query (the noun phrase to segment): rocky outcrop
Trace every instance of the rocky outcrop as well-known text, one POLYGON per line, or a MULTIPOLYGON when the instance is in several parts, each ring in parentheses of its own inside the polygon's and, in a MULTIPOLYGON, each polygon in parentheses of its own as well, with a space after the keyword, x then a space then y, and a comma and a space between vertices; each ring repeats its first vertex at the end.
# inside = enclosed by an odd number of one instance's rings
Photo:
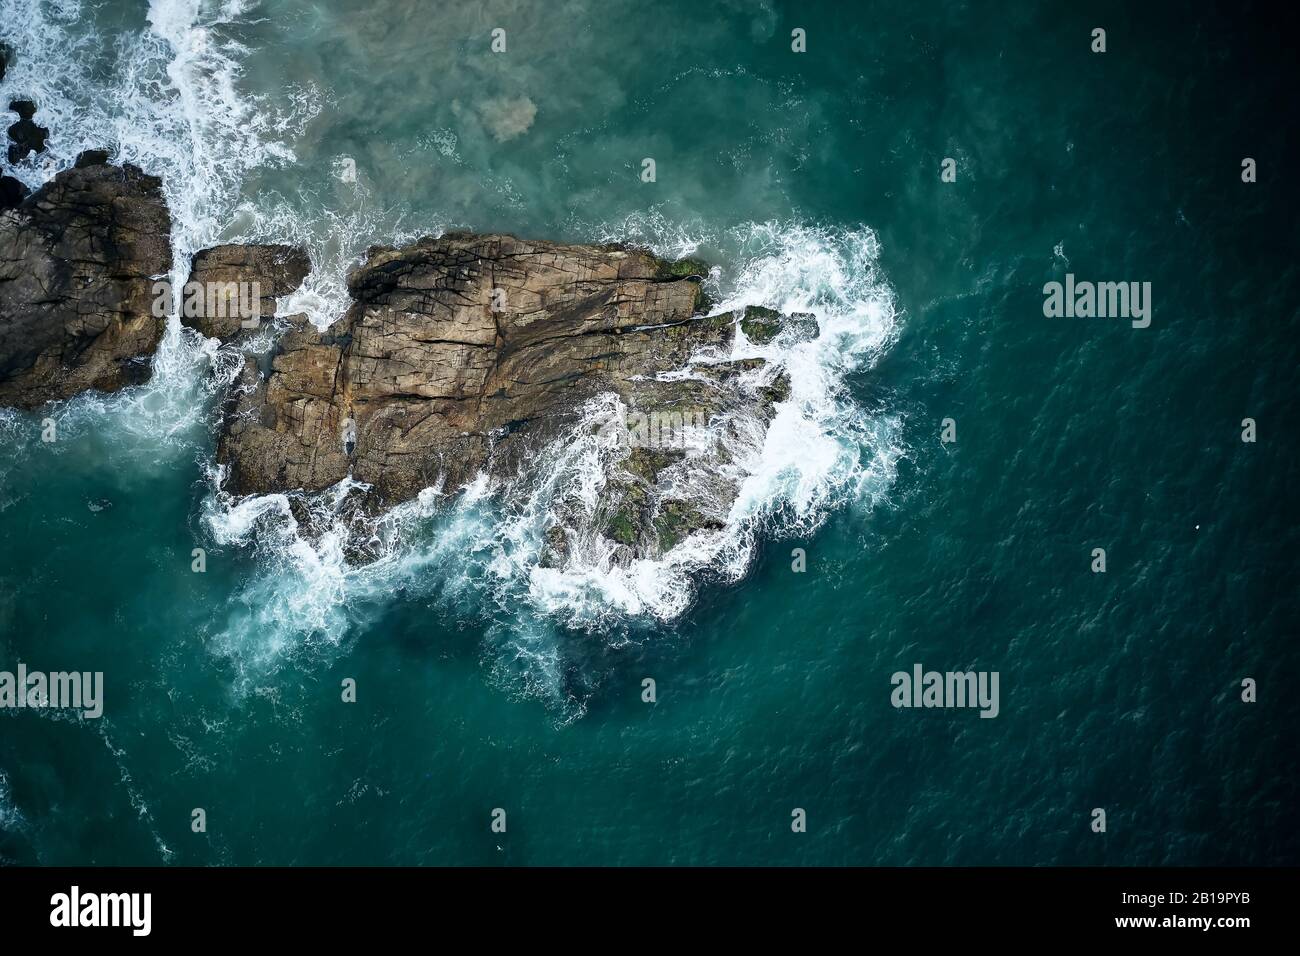
POLYGON ((651 370, 653 345, 684 339, 644 328, 682 323, 693 316, 698 284, 659 274, 661 262, 644 253, 520 241, 508 236, 451 236, 399 249, 375 248, 348 280, 355 303, 345 316, 323 333, 304 325, 283 336, 265 380, 250 359, 244 383, 256 388, 241 400, 221 443, 218 459, 231 466, 231 489, 241 493, 297 488, 318 491, 349 475, 371 484, 388 501, 401 501, 443 478, 451 487, 471 479, 493 453, 504 460, 522 436, 557 424, 556 411, 573 406, 602 387, 651 370))
POLYGON ((106 165, 103 153, 89 153, 14 208, 0 211, 0 406, 36 407, 46 401, 66 398, 86 389, 112 391, 147 377, 150 357, 161 338, 166 319, 153 315, 152 283, 171 269, 170 218, 158 179, 129 164, 121 167, 106 165))
MULTIPOLYGON (((300 316, 288 318, 269 355, 249 356, 225 403, 217 454, 230 493, 320 492, 348 477, 367 486, 359 506, 370 515, 436 486, 451 494, 483 473, 526 489, 533 474, 576 446, 596 450, 595 486, 552 487, 542 562, 554 564, 590 551, 622 561, 666 552, 692 533, 722 527, 745 474, 736 450, 757 448, 789 385, 783 373, 760 358, 731 358, 738 327, 750 342, 767 343, 778 335, 815 335, 816 321, 756 308, 711 317, 700 285, 707 269, 692 260, 668 262, 643 250, 520 240, 512 236, 453 233, 400 248, 375 247, 347 279, 354 303, 338 321, 322 332, 300 316)), ((110 391, 144 378, 172 303, 154 295, 171 268, 170 223, 158 180, 95 151, 11 210, 0 211, 0 405, 32 407, 91 388, 110 391)), ((197 253, 181 303, 183 324, 227 342, 246 329, 238 312, 214 310, 204 294, 193 309, 187 293, 256 284, 260 316, 274 315, 275 298, 294 292, 311 268, 305 252, 291 247, 227 245, 197 253)))
POLYGON ((33 121, 36 110, 35 104, 28 100, 14 100, 9 103, 9 109, 19 115, 19 120, 8 127, 8 134, 11 142, 7 152, 8 161, 12 165, 19 162, 31 153, 39 153, 45 150, 45 142, 49 134, 48 130, 33 121))
MULTIPOLYGON (((716 425, 732 417, 764 425, 788 386, 762 359, 728 360, 738 315, 702 316, 701 265, 692 261, 669 263, 641 250, 525 241, 506 235, 451 234, 400 248, 375 247, 348 279, 355 304, 325 332, 300 321, 280 339, 266 369, 250 357, 227 413, 217 459, 228 468, 227 488, 235 494, 324 489, 347 477, 369 484, 375 505, 398 503, 433 485, 452 491, 481 473, 510 478, 526 474, 542 451, 577 427, 585 402, 611 396, 621 411, 622 447, 615 447, 598 507, 586 523, 630 556, 664 550, 691 531, 722 521, 728 489, 709 498, 719 504, 709 513, 671 492, 681 484, 680 466, 706 464, 722 483, 729 453, 722 443, 702 451, 662 437, 662 426, 716 425)), ((562 559, 579 530, 560 521, 547 535, 551 560, 562 559)))
POLYGON ((224 287, 240 297, 239 285, 249 286, 240 301, 256 297, 253 303, 254 319, 265 320, 275 315, 276 298, 295 292, 311 270, 311 261, 303 249, 285 245, 221 245, 195 254, 182 303, 181 318, 183 325, 196 329, 205 336, 228 340, 256 323, 238 314, 238 310, 222 306, 211 308, 214 296, 209 294, 224 287))
POLYGON ((740 317, 740 327, 750 341, 756 344, 764 345, 770 343, 781 333, 793 333, 797 338, 805 340, 815 338, 819 331, 816 317, 807 313, 794 313, 787 317, 775 310, 759 306, 746 306, 740 317))

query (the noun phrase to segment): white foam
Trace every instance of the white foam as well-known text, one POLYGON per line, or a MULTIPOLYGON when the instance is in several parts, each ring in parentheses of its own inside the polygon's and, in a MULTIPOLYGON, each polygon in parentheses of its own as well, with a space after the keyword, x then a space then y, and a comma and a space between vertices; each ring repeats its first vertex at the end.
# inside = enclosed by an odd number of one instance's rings
POLYGON ((13 800, 8 779, 4 771, 0 769, 0 833, 7 831, 12 832, 17 832, 25 828, 25 819, 13 800))

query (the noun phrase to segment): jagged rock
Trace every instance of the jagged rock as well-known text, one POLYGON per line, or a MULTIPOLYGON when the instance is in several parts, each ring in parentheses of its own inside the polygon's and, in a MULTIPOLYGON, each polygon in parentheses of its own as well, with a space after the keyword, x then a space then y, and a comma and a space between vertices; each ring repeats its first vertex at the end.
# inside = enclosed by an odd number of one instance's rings
POLYGON ((165 320, 152 314, 152 282, 171 268, 170 218, 158 179, 129 164, 121 167, 96 164, 66 170, 14 208, 0 212, 0 406, 36 407, 46 401, 67 398, 85 389, 112 391, 142 379, 164 330, 165 320))
MULTIPOLYGON (((234 244, 219 246, 201 251, 194 256, 186 292, 195 283, 200 290, 211 291, 216 283, 257 283, 259 296, 255 314, 264 321, 275 314, 276 298, 296 291, 312 268, 306 250, 286 245, 248 245, 234 244)), ((197 330, 205 336, 228 340, 240 332, 242 318, 236 309, 221 307, 208 309, 209 296, 202 294, 194 298, 183 297, 182 324, 197 330), (195 308, 183 304, 197 302, 195 308)))
POLYGON ((685 334, 641 328, 687 322, 693 315, 699 285, 691 280, 658 278, 659 260, 645 252, 521 241, 509 236, 450 235, 399 249, 376 247, 347 280, 356 304, 325 335, 301 326, 281 339, 268 379, 235 411, 219 448, 219 459, 231 465, 231 488, 241 494, 284 488, 322 489, 351 474, 390 501, 406 500, 442 477, 451 488, 469 480, 492 458, 500 469, 510 468, 525 437, 556 434, 569 410, 599 389, 615 386, 667 362, 684 361, 691 344, 685 334), (356 438, 351 456, 344 451, 344 430, 350 424, 356 438))
POLYGON ((44 150, 49 130, 33 122, 36 106, 29 100, 15 100, 10 102, 9 109, 19 115, 20 119, 8 127, 8 133, 11 143, 8 149, 8 160, 11 165, 18 163, 32 152, 39 153, 44 150))
MULTIPOLYGON (((217 459, 228 467, 227 488, 237 494, 323 489, 348 476, 371 485, 376 504, 395 504, 439 483, 450 492, 482 472, 509 478, 528 470, 541 450, 576 426, 583 402, 612 392, 628 413, 704 421, 740 413, 765 422, 784 388, 782 376, 770 374, 761 388, 739 385, 765 373, 762 359, 728 362, 735 317, 700 315, 702 265, 666 262, 642 250, 526 241, 503 235, 450 234, 401 248, 376 247, 348 279, 355 304, 323 334, 299 318, 277 344, 266 374, 250 356, 227 413, 217 459), (689 376, 659 377, 684 367, 694 354, 715 357, 689 376)), ((679 448, 643 449, 634 440, 613 465, 594 528, 633 554, 661 551, 688 532, 720 521, 720 515, 693 512, 682 502, 669 505, 673 469, 703 460, 679 448)), ((563 529, 547 532, 554 555, 563 553, 568 537, 563 529)), ((725 465, 725 448, 712 461, 725 465)))
POLYGON ((108 163, 109 159, 109 154, 107 150, 94 149, 86 150, 79 154, 74 163, 76 168, 83 168, 91 166, 104 165, 108 163))
POLYGON ((815 316, 805 313, 795 313, 785 317, 774 309, 758 306, 746 306, 740 318, 740 325, 747 338, 755 344, 768 344, 784 331, 790 330, 798 339, 803 340, 815 338, 820 330, 815 316))

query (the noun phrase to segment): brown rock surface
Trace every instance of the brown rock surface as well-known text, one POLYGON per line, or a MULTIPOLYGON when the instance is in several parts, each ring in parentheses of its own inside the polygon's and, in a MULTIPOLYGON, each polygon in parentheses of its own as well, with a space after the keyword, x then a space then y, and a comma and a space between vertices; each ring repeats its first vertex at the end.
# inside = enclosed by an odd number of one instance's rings
MULTIPOLYGON (((526 471, 540 449, 574 426, 582 403, 598 394, 615 393, 630 411, 680 412, 710 418, 739 409, 767 420, 785 384, 774 376, 765 388, 743 389, 737 383, 763 361, 726 362, 736 316, 699 316, 701 266, 694 262, 669 263, 643 251, 523 240, 503 235, 450 234, 399 249, 379 247, 348 278, 354 303, 344 317, 323 333, 300 320, 278 343, 266 376, 251 357, 228 410, 217 459, 228 467, 227 489, 237 494, 323 489, 348 476, 371 485, 376 503, 394 505, 437 483, 451 492, 483 471, 508 478, 526 471), (707 373, 681 380, 656 379, 711 345, 720 362, 702 367, 707 373)), ((713 518, 661 505, 655 490, 662 472, 682 460, 683 451, 632 448, 608 486, 609 505, 603 512, 607 536, 634 553, 653 552, 713 518)), ((551 541, 562 554, 561 534, 551 541)))
MULTIPOLYGON (((211 288, 213 284, 247 283, 256 284, 260 299, 256 313, 263 322, 275 315, 275 298, 295 292, 311 269, 310 259, 303 249, 285 245, 230 244, 202 250, 194 256, 185 293, 195 283, 200 288, 211 288)), ((204 294, 194 299, 197 308, 185 308, 186 297, 182 298, 182 324, 197 330, 206 336, 226 340, 241 332, 241 318, 235 309, 208 310, 208 296, 204 294)))
POLYGON ((0 406, 36 407, 47 401, 67 398, 87 388, 110 392, 148 377, 149 359, 162 335, 166 320, 152 315, 152 283, 171 269, 170 217, 162 196, 160 180, 128 164, 122 167, 104 165, 101 154, 92 154, 10 209, 0 211, 0 406))

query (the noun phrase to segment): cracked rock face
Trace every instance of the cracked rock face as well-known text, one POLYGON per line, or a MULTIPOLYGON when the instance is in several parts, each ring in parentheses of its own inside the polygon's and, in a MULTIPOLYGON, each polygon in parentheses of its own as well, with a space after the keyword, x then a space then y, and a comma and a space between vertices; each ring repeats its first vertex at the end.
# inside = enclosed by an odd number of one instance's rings
MULTIPOLYGON (((785 389, 784 379, 770 374, 764 388, 740 388, 761 374, 762 359, 728 362, 736 316, 700 316, 702 267, 692 262, 668 263, 645 251, 522 240, 506 235, 451 234, 398 249, 377 247, 348 278, 354 305, 324 333, 298 318, 265 364, 249 358, 227 411, 217 459, 228 467, 226 488, 236 494, 325 489, 348 476, 370 485, 377 504, 395 505, 434 485, 451 492, 480 474, 511 479, 527 472, 545 446, 573 431, 585 403, 599 396, 615 396, 627 415, 698 421, 740 409, 765 422, 785 389), (698 375, 662 378, 701 354, 717 356, 698 375)), ((611 471, 596 520, 602 535, 632 555, 660 551, 690 531, 718 518, 661 502, 660 476, 689 456, 677 447, 643 447, 633 440, 611 471)), ((562 527, 547 535, 553 558, 561 558, 572 543, 562 527)))
POLYGON ((408 499, 440 479, 450 488, 468 481, 491 460, 500 471, 508 469, 529 436, 551 437, 576 405, 601 389, 627 388, 631 377, 685 361, 690 337, 674 330, 645 328, 686 322, 693 316, 698 283, 662 274, 663 263, 648 253, 518 240, 512 237, 451 235, 399 249, 372 248, 367 263, 348 276, 355 305, 324 333, 300 324, 281 339, 265 380, 250 360, 243 383, 254 389, 238 401, 220 445, 219 460, 231 466, 231 489, 242 494, 294 488, 321 490, 349 475, 372 486, 389 503, 408 499), (356 436, 351 456, 345 452, 345 426, 356 436))
POLYGON ((102 154, 89 154, 12 209, 0 211, 0 406, 36 407, 47 401, 67 398, 87 389, 112 391, 147 378, 152 355, 165 329, 165 319, 152 315, 152 283, 171 269, 170 218, 158 179, 129 164, 119 167, 104 164, 102 154))
POLYGON ((253 297, 255 284, 257 300, 255 307, 259 322, 268 320, 275 315, 276 298, 295 292, 311 270, 310 258, 303 249, 285 245, 232 244, 213 247, 199 252, 194 257, 186 290, 182 290, 181 323, 209 337, 227 340, 237 335, 243 327, 237 309, 222 307, 208 309, 212 297, 206 293, 230 288, 238 299, 240 292, 232 287, 243 284, 249 287, 243 301, 253 297), (201 293, 192 297, 188 295, 192 288, 201 293))

